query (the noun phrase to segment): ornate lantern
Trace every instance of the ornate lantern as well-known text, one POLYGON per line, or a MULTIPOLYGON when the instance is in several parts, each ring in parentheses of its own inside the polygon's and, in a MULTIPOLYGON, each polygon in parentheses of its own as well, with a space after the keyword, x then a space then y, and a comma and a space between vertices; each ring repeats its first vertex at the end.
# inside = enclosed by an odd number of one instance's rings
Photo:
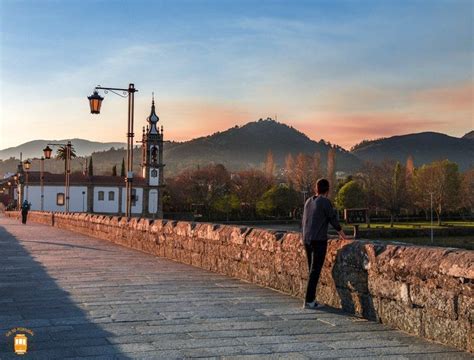
POLYGON ((51 159, 52 151, 52 150, 48 145, 47 147, 43 149, 45 159, 51 159))
POLYGON ((91 114, 100 114, 100 112, 101 104, 104 98, 100 96, 96 90, 95 90, 92 95, 88 97, 90 108, 91 114))

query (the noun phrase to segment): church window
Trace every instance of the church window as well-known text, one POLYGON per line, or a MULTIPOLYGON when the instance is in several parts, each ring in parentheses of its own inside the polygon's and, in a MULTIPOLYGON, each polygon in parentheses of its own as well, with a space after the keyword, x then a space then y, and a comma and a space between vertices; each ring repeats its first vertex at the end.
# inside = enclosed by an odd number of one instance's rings
POLYGON ((114 191, 109 191, 108 196, 108 200, 110 201, 114 201, 115 195, 114 191))
POLYGON ((132 206, 136 206, 136 202, 138 201, 138 196, 136 192, 136 189, 132 189, 132 206))
POLYGON ((57 193, 57 195, 56 202, 58 206, 63 206, 65 203, 65 194, 63 193, 57 193))
POLYGON ((151 150, 152 162, 155 163, 157 162, 157 147, 155 146, 153 146, 151 150))
POLYGON ((104 191, 99 191, 98 194, 98 200, 100 201, 104 201, 104 191))

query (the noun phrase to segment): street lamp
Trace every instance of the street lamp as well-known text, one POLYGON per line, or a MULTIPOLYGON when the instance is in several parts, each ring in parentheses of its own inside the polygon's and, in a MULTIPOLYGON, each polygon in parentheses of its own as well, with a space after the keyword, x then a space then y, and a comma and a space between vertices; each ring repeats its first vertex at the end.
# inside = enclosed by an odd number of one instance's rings
POLYGON ((89 101, 91 114, 100 114, 100 110, 102 102, 104 98, 103 97, 99 95, 97 90, 94 90, 93 94, 90 96, 88 98, 89 101))
POLYGON ((29 177, 29 171, 31 167, 31 161, 27 160, 26 159, 23 163, 23 167, 25 171, 25 188, 26 186, 25 197, 28 202, 29 196, 28 197, 29 190, 29 183, 28 185, 29 177))
POLYGON ((91 114, 100 114, 101 105, 104 98, 98 94, 98 90, 104 90, 104 94, 109 91, 121 97, 128 97, 128 119, 127 142, 127 172, 125 180, 126 194, 126 216, 131 218, 132 194, 133 170, 133 154, 134 122, 134 93, 138 91, 135 87, 133 83, 130 83, 128 88, 112 88, 96 86, 92 95, 88 97, 91 114), (122 91, 123 95, 119 93, 117 93, 122 91))
POLYGON ((46 159, 50 159, 52 154, 52 150, 47 144, 47 147, 43 149, 44 154, 44 158, 46 159))
POLYGON ((71 161, 72 145, 70 140, 66 144, 60 143, 48 143, 46 148, 43 149, 45 159, 51 159, 52 150, 48 145, 55 146, 59 146, 65 148, 66 152, 65 163, 66 170, 65 179, 65 208, 66 212, 69 212, 70 185, 71 161))
POLYGON ((26 171, 30 170, 31 166, 31 161, 27 160, 25 160, 24 163, 24 168, 26 171))

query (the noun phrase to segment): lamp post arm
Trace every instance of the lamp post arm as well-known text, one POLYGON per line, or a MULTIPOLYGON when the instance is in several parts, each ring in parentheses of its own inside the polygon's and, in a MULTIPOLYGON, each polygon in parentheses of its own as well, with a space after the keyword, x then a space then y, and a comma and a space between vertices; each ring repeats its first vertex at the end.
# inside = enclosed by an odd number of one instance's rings
POLYGON ((122 88, 118 88, 106 87, 96 86, 95 89, 98 90, 118 91, 129 92, 136 92, 139 90, 132 88, 134 89, 122 88))
POLYGON ((50 146, 48 145, 55 146, 66 146, 69 144, 59 143, 49 143, 46 145, 50 146))
POLYGON ((129 88, 121 88, 105 87, 97 86, 96 85, 95 90, 104 90, 105 94, 106 93, 109 91, 119 96, 124 98, 138 91, 134 86, 133 84, 130 84, 129 88), (119 91, 123 92, 123 95, 122 95, 116 92, 119 91))

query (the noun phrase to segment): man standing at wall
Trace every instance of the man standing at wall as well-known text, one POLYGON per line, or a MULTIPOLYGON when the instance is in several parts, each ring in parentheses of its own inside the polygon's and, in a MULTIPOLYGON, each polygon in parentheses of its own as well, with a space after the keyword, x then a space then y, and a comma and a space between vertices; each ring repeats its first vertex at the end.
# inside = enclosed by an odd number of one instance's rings
POLYGON ((338 233, 341 239, 346 239, 345 235, 338 221, 336 212, 328 198, 329 188, 329 183, 327 179, 318 179, 316 186, 316 194, 308 199, 305 204, 302 223, 303 235, 302 237, 306 251, 309 271, 305 301, 303 307, 309 309, 314 309, 318 307, 316 300, 316 290, 322 268, 326 254, 328 238, 327 234, 328 230, 328 225, 331 224, 338 233))

